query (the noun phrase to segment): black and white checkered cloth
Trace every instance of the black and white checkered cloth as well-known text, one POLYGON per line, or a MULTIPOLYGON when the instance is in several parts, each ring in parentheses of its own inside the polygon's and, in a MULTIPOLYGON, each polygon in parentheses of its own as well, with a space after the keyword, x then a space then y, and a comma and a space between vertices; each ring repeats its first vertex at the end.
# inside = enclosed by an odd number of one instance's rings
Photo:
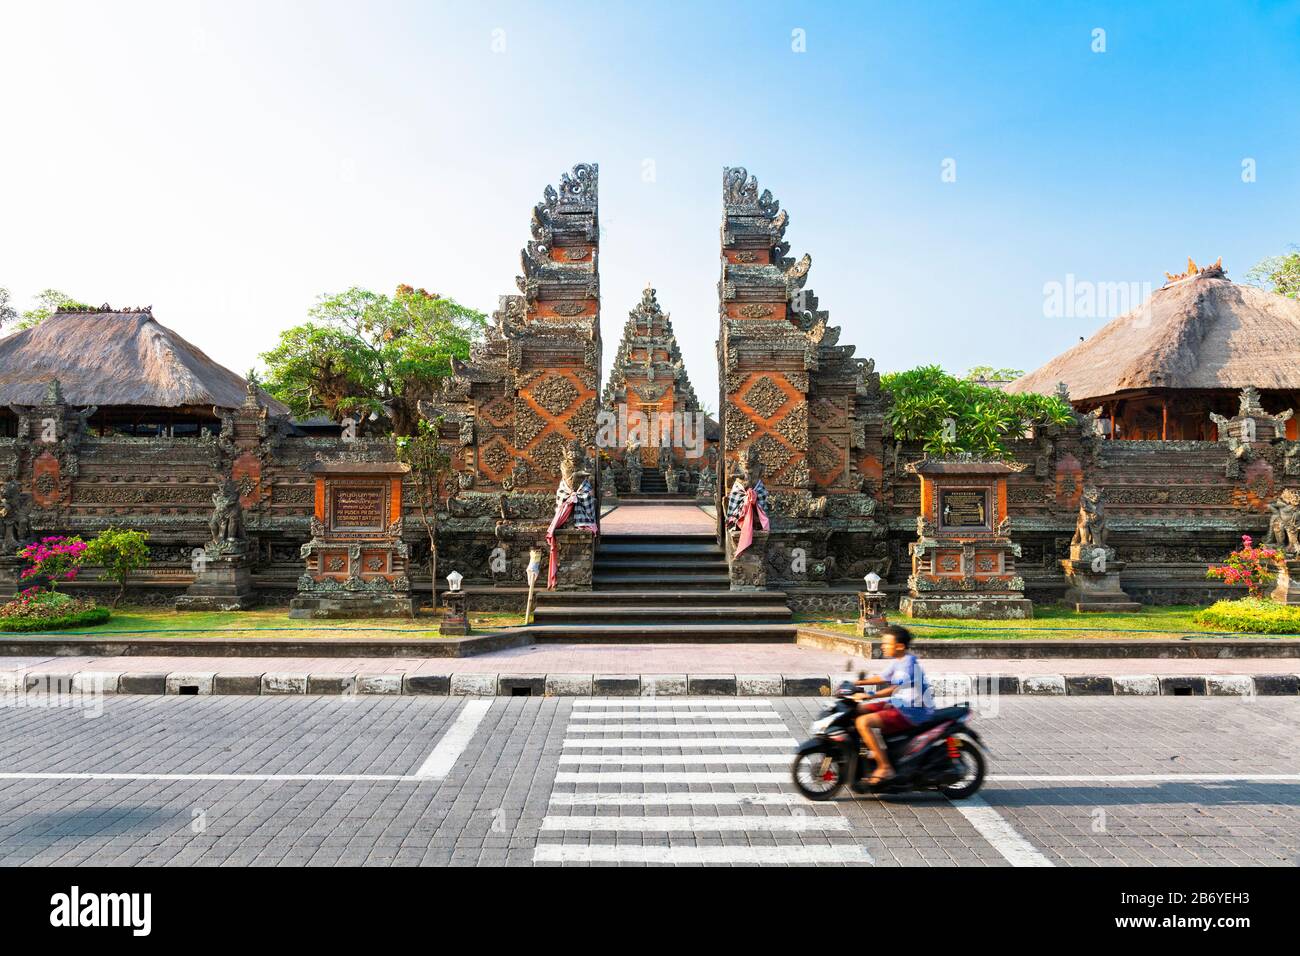
MULTIPOLYGON (((733 484, 728 497, 727 506, 727 525, 733 525, 737 523, 746 498, 746 489, 741 481, 737 480, 733 484)), ((768 494, 761 478, 754 486, 757 504, 764 514, 768 514, 768 494)))
MULTIPOLYGON (((597 503, 589 480, 584 479, 577 491, 571 522, 575 527, 595 527, 597 523, 597 503)), ((557 512, 573 492, 566 483, 562 480, 556 492, 556 506, 557 512)))

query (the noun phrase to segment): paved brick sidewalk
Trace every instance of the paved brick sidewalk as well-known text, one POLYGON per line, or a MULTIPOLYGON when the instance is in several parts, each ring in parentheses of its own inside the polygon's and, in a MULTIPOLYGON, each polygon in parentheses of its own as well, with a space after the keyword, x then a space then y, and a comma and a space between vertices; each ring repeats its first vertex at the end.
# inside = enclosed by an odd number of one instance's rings
MULTIPOLYGON (((326 672, 336 674, 795 674, 833 674, 862 669, 877 673, 885 663, 792 644, 547 645, 511 649, 468 658, 208 657, 0 657, 0 673, 38 670, 44 673, 71 673, 92 670, 126 673, 209 672, 240 674, 326 672)), ((1300 673, 1300 659, 1080 659, 1008 660, 938 659, 924 662, 930 674, 1079 675, 1243 675, 1300 673)))

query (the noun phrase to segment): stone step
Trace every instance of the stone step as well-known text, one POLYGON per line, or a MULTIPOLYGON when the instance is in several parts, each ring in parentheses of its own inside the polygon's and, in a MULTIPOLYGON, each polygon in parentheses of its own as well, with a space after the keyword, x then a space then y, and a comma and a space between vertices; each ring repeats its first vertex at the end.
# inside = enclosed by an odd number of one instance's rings
POLYGON ((669 593, 673 590, 718 590, 727 588, 730 581, 728 573, 716 574, 683 574, 679 575, 665 574, 636 576, 593 574, 593 587, 602 594, 609 590, 625 589, 633 585, 648 589, 655 589, 669 593))
POLYGON ((737 603, 678 606, 652 605, 624 605, 614 602, 608 602, 601 606, 585 604, 561 605, 547 604, 536 606, 534 620, 539 624, 584 623, 602 624, 607 623, 687 624, 704 623, 722 623, 739 620, 758 623, 778 623, 791 621, 792 613, 786 605, 759 604, 752 606, 737 603))
POLYGON ((727 605, 771 605, 782 609, 786 607, 786 593, 779 591, 732 591, 726 588, 703 589, 686 593, 675 593, 670 591, 637 589, 622 581, 622 589, 597 592, 587 591, 542 591, 537 594, 537 605, 565 606, 594 605, 598 610, 616 603, 632 606, 727 605))
POLYGON ((705 555, 674 557, 612 557, 598 556, 595 566, 596 573, 609 575, 642 572, 658 572, 679 570, 694 572, 708 572, 726 574, 728 567, 724 558, 705 555))
POLYGON ((535 642, 590 643, 795 643, 797 627, 789 624, 749 623, 731 623, 727 624, 672 624, 664 625, 640 624, 534 625, 518 629, 522 633, 527 633, 535 642))
POLYGON ((598 548, 597 560, 604 557, 675 557, 702 556, 708 558, 717 558, 725 556, 722 549, 714 543, 690 542, 675 544, 652 542, 642 544, 618 543, 602 540, 598 548))

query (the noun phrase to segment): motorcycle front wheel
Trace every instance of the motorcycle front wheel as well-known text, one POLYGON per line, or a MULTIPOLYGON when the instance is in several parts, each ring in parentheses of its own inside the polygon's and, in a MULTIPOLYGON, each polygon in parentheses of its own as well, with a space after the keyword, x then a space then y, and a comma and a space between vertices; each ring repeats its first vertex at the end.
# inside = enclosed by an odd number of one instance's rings
POLYGON ((960 778, 955 782, 938 788, 947 798, 955 800, 965 799, 975 795, 981 787, 986 771, 986 762, 981 746, 965 734, 953 734, 957 745, 956 765, 960 778))
POLYGON ((845 783, 845 768, 832 750, 819 750, 798 755, 793 762, 791 768, 793 781, 800 792, 808 799, 822 801, 830 799, 835 796, 845 783))

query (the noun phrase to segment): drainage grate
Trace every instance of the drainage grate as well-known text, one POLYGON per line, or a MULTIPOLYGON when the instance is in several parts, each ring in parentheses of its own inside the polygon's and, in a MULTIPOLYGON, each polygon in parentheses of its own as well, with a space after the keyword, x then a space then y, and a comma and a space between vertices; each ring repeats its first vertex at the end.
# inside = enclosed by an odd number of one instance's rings
POLYGON ((511 688, 511 696, 518 696, 531 697, 532 686, 515 686, 511 688))
POLYGON ((1192 689, 1190 686, 1173 687, 1173 696, 1193 696, 1192 689))
POLYGON ((180 685, 178 688, 178 694, 185 695, 198 695, 199 691, 198 685, 194 685, 180 685))

